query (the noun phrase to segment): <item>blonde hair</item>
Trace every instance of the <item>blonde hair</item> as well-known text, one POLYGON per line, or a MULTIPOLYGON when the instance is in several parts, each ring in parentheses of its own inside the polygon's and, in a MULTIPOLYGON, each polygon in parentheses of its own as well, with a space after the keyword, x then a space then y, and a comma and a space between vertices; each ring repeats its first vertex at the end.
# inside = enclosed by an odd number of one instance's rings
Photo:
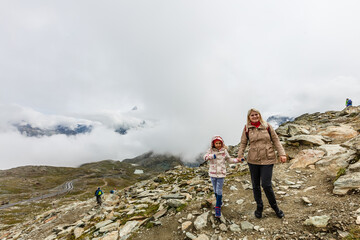
POLYGON ((248 125, 251 124, 250 117, 251 113, 254 112, 258 113, 259 115, 260 120, 259 120, 262 125, 267 126, 267 124, 263 119, 261 115, 260 111, 254 108, 252 108, 248 111, 247 116, 247 123, 248 125))

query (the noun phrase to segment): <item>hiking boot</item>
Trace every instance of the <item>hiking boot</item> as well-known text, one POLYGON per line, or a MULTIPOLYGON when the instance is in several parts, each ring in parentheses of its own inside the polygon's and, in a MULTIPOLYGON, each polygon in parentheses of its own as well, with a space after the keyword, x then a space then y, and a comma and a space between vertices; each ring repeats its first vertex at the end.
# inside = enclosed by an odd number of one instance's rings
POLYGON ((273 205, 272 207, 276 214, 278 218, 283 218, 284 216, 284 215, 283 211, 279 209, 277 205, 273 205))
POLYGON ((280 210, 276 212, 276 214, 278 218, 283 218, 284 216, 284 215, 283 211, 279 209, 280 210))
POLYGON ((215 207, 215 216, 216 218, 220 218, 221 216, 221 208, 219 207, 215 207))
POLYGON ((255 210, 254 214, 256 218, 262 218, 262 216, 263 206, 258 205, 256 210, 255 210))

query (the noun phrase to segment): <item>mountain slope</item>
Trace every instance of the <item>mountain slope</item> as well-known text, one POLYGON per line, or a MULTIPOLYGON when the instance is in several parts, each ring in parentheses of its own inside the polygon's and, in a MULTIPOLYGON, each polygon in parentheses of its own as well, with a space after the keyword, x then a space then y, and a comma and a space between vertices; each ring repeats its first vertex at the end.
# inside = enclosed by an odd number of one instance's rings
POLYGON ((155 172, 160 172, 168 170, 178 165, 183 165, 183 164, 179 157, 177 157, 170 155, 166 155, 154 154, 153 152, 149 152, 132 159, 126 159, 122 161, 125 163, 136 164, 136 165, 144 167, 150 169, 155 172))
MULTIPOLYGON (((66 200, 65 204, 56 199, 40 202, 49 205, 41 210, 37 204, 38 214, 18 223, 2 225, 0 239, 13 239, 19 236, 26 239, 102 239, 162 240, 173 239, 249 239, 360 239, 360 168, 359 164, 360 148, 360 107, 351 107, 338 112, 333 110, 325 113, 304 114, 293 121, 284 123, 276 130, 289 157, 288 163, 274 165, 273 179, 274 189, 280 208, 285 212, 285 218, 279 220, 264 198, 265 207, 263 216, 260 220, 254 217, 255 204, 253 199, 249 171, 246 164, 230 166, 224 187, 224 205, 222 209, 223 216, 219 221, 213 218, 214 197, 206 166, 191 168, 179 166, 146 180, 139 181, 120 190, 115 194, 105 193, 103 207, 96 207, 94 196, 66 200)), ((145 159, 151 159, 153 153, 148 153, 132 161, 139 164, 145 159)), ((98 173, 117 166, 111 162, 104 162, 105 167, 98 173)), ((237 146, 230 146, 230 155, 236 154, 237 146)), ((95 165, 85 165, 85 170, 93 169, 95 165)), ((9 209, 7 213, 16 214, 16 209, 9 209)))

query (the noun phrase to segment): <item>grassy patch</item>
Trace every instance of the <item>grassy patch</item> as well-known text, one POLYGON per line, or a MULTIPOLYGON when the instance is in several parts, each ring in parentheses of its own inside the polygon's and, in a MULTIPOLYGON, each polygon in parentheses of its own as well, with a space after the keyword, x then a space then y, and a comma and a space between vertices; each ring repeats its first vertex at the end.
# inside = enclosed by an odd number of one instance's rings
POLYGON ((122 225, 126 223, 131 217, 138 216, 142 216, 149 217, 156 213, 159 207, 159 205, 150 205, 149 207, 144 210, 146 210, 145 212, 135 213, 130 215, 126 215, 125 217, 120 218, 121 224, 122 225))
POLYGON ((150 228, 154 227, 154 223, 150 221, 148 222, 143 226, 146 228, 150 228))
POLYGON ((354 228, 349 231, 350 234, 346 237, 343 239, 348 240, 359 240, 360 238, 360 227, 356 227, 358 228, 354 228))
POLYGON ((346 171, 346 169, 344 168, 340 168, 338 171, 336 176, 334 182, 342 176, 345 175, 346 171))
POLYGON ((226 177, 232 179, 239 177, 244 176, 251 174, 250 173, 250 171, 248 170, 244 171, 239 171, 231 174, 226 177))
POLYGON ((176 212, 181 212, 187 205, 186 204, 182 204, 182 205, 176 208, 176 212))
POLYGON ((50 204, 46 202, 37 202, 35 203, 29 203, 25 205, 23 205, 19 207, 14 207, 10 208, 2 213, 1 216, 1 223, 9 225, 13 224, 20 223, 31 217, 38 215, 50 209, 51 204, 50 204))

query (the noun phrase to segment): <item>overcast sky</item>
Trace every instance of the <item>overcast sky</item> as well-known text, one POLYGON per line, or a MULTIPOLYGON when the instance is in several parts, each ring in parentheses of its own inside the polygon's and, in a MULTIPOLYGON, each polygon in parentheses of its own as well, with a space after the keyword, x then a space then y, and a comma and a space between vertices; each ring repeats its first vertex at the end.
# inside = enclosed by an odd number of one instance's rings
POLYGON ((326 0, 310 1, 208 1, 167 1, 146 0, 128 1, 30 1, 2 1, 0 9, 0 125, 0 169, 30 164, 35 165, 76 166, 82 163, 110 159, 118 160, 139 155, 152 149, 160 153, 168 152, 181 155, 188 162, 208 147, 211 136, 218 134, 224 137, 226 144, 234 145, 238 143, 246 118, 247 110, 252 107, 259 109, 265 117, 276 114, 295 117, 304 113, 343 109, 347 96, 353 100, 354 105, 358 105, 360 92, 360 28, 359 1, 332 1, 326 0), (14 121, 29 120, 40 127, 60 122, 90 121, 98 126, 89 134, 67 137, 63 135, 39 138, 30 138, 22 135, 10 124, 14 121), (146 120, 150 126, 131 131, 126 135, 119 135, 107 126, 125 120, 130 121, 146 120), (136 105, 138 110, 130 111, 136 105))

